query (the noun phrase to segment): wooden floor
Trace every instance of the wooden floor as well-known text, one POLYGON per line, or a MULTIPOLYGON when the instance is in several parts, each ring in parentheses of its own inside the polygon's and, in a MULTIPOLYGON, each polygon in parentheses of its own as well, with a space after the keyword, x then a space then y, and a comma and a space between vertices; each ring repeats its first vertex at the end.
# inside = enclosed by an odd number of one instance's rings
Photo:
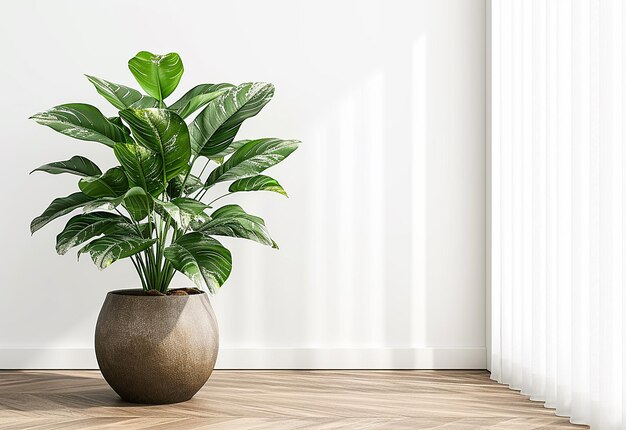
POLYGON ((97 371, 2 371, 0 375, 0 429, 88 429, 103 428, 126 429, 363 429, 547 429, 586 428, 569 424, 567 419, 556 417, 553 412, 519 394, 489 380, 488 373, 483 371, 216 371, 202 390, 189 402, 163 406, 146 406, 123 403, 107 385, 97 371))

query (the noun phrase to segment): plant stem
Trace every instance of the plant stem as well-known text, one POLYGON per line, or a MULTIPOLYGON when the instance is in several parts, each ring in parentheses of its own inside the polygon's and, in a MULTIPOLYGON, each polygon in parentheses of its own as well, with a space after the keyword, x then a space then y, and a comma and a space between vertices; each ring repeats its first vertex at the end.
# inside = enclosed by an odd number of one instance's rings
POLYGON ((230 192, 228 193, 227 193, 218 197, 209 203, 207 204, 210 206, 215 202, 218 200, 231 194, 234 194, 230 192))
POLYGON ((199 200, 198 197, 201 193, 205 191, 205 189, 204 188, 200 188, 197 192, 192 198, 196 200, 199 200))
MULTIPOLYGON (((198 157, 196 154, 192 160, 187 170, 183 180, 182 182, 181 189, 179 196, 183 196, 185 189, 186 183, 190 174, 194 164, 198 157)), ((202 173, 206 167, 206 164, 205 166, 202 170, 202 173)), ((207 163, 208 165, 208 160, 207 163)))
POLYGON ((160 241, 158 246, 159 252, 157 256, 157 263, 159 266, 159 271, 158 284, 160 292, 166 292, 168 287, 168 283, 166 281, 167 270, 169 263, 164 257, 164 251, 167 244, 167 238, 170 230, 171 218, 168 217, 162 230, 160 241))
POLYGON ((201 177, 209 163, 210 163, 211 160, 209 159, 207 159, 207 161, 201 171, 199 175, 197 176, 200 177, 201 177))
POLYGON ((142 284, 142 287, 144 291, 147 290, 147 286, 140 268, 135 260, 134 256, 131 256, 131 260, 139 276, 140 280, 142 284))

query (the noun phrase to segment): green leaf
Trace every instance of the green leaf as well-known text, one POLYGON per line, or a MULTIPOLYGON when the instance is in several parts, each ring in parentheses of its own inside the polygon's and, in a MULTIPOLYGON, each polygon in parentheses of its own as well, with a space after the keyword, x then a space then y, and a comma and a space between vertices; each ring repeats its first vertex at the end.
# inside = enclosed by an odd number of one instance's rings
POLYGON ((170 261, 174 268, 187 276, 200 288, 205 285, 212 294, 227 280, 232 268, 232 260, 231 253, 216 240, 197 232, 193 232, 184 235, 177 239, 172 245, 165 249, 164 254, 166 259, 170 261))
POLYGON ((237 150, 242 146, 251 141, 249 140, 237 140, 239 141, 234 141, 226 148, 217 154, 214 155, 209 158, 219 164, 223 164, 224 158, 233 153, 237 150))
POLYGON ((120 116, 129 124, 137 143, 159 155, 163 166, 163 180, 164 186, 171 179, 188 168, 188 164, 191 153, 188 130, 186 124, 178 115, 165 109, 127 109, 120 112, 120 116))
POLYGON ((86 204, 83 208, 83 212, 87 213, 99 209, 112 210, 122 204, 130 214, 133 219, 140 221, 146 217, 152 210, 154 206, 154 202, 151 196, 145 192, 144 188, 138 187, 133 187, 123 195, 118 197, 100 197, 86 204))
POLYGON ((277 248, 277 246, 271 238, 263 220, 261 218, 248 214, 239 205, 228 205, 214 211, 211 215, 211 219, 195 230, 210 235, 228 236, 248 239, 259 242, 259 243, 277 248))
POLYGON ((128 180, 122 168, 118 166, 110 169, 100 176, 87 177, 80 180, 78 185, 81 191, 85 194, 93 198, 110 197, 117 197, 123 195, 129 188, 128 180))
POLYGON ((152 231, 154 230, 155 226, 154 224, 145 222, 147 223, 140 223, 138 226, 140 232, 142 237, 147 239, 151 239, 152 231))
POLYGON ((193 156, 201 155, 210 157, 221 152, 230 145, 244 120, 257 114, 272 98, 274 91, 273 85, 265 83, 246 83, 233 88, 208 104, 194 120, 190 126, 191 143, 193 156))
POLYGON ((154 239, 146 239, 135 234, 128 234, 116 234, 104 236, 93 241, 84 246, 78 253, 79 256, 83 253, 89 252, 93 261, 99 269, 105 269, 114 262, 120 259, 126 258, 151 247, 157 241, 154 239))
POLYGON ((154 207, 154 200, 143 188, 135 186, 126 192, 122 198, 123 205, 134 220, 139 221, 147 217, 152 211, 154 207))
POLYGON ((228 160, 211 172, 204 186, 209 187, 216 183, 231 180, 235 180, 249 177, 257 175, 266 169, 280 162, 298 148, 300 142, 295 140, 283 140, 271 138, 267 138, 250 141, 237 150, 228 160))
POLYGON ((195 231, 201 227, 201 226, 209 221, 210 221, 211 217, 207 214, 203 212, 197 215, 193 218, 191 220, 189 224, 190 228, 195 231))
POLYGON ((182 118, 186 118, 198 109, 227 91, 228 89, 233 87, 233 84, 223 83, 219 84, 201 84, 196 86, 183 95, 180 99, 167 108, 176 113, 182 118))
POLYGON ((146 51, 141 51, 133 58, 128 63, 129 68, 137 81, 146 92, 151 96, 161 101, 170 95, 176 88, 184 71, 182 61, 177 53, 169 53, 165 55, 156 55, 146 51))
POLYGON ((229 192, 256 191, 269 191, 278 193, 287 196, 286 192, 280 184, 273 178, 263 175, 259 175, 237 180, 232 183, 229 188, 229 192))
POLYGON ((132 140, 130 137, 131 132, 129 128, 124 124, 119 116, 115 116, 111 117, 107 117, 109 118, 107 119, 115 125, 122 129, 129 138, 128 137, 127 142, 132 142, 132 140))
POLYGON ((85 157, 79 156, 74 156, 68 160, 49 163, 39 167, 30 172, 41 171, 53 174, 69 173, 80 176, 97 176, 102 174, 100 168, 94 163, 85 157))
POLYGON ((56 248, 58 254, 63 255, 74 246, 79 245, 97 236, 122 230, 132 232, 134 227, 127 218, 107 212, 95 212, 91 213, 76 215, 69 220, 64 229, 57 237, 56 248))
POLYGON ((188 195, 198 190, 204 186, 200 178, 192 174, 189 175, 186 180, 184 193, 181 193, 182 184, 185 177, 184 173, 179 175, 171 179, 169 183, 168 182, 167 192, 170 197, 174 197, 182 195, 188 195))
POLYGON ((202 213, 205 209, 210 208, 210 206, 200 201, 196 200, 192 198, 182 197, 172 198, 171 202, 179 207, 186 212, 192 214, 197 215, 202 213))
POLYGON ((129 138, 125 131, 110 121, 95 107, 87 104, 74 103, 57 106, 47 111, 33 115, 30 119, 34 119, 37 123, 48 126, 61 133, 77 139, 89 141, 96 141, 111 147, 117 142, 127 142, 129 138))
POLYGON ((51 221, 72 211, 85 205, 95 199, 80 192, 77 192, 64 197, 54 199, 45 211, 39 216, 32 221, 30 227, 31 233, 35 232, 51 221))
POLYGON ((91 201, 84 205, 83 210, 84 213, 88 213, 98 209, 113 210, 122 203, 123 196, 119 197, 103 197, 95 199, 91 201))
POLYGON ((134 220, 140 221, 147 217, 152 211, 154 207, 154 200, 143 188, 136 186, 131 188, 123 195, 116 197, 100 197, 85 205, 83 211, 87 213, 100 208, 107 210, 112 210, 121 204, 124 206, 134 220))
POLYGON ((85 75, 88 79, 95 87, 98 93, 101 95, 120 111, 129 108, 153 108, 159 106, 159 101, 152 97, 141 94, 140 92, 132 88, 117 84, 89 75, 85 75))
POLYGON ((159 155, 135 143, 117 144, 114 147, 115 156, 123 167, 130 184, 130 186, 139 186, 155 197, 164 190, 163 175, 163 166, 162 161, 159 155))
POLYGON ((157 205, 157 211, 161 214, 169 216, 176 224, 180 228, 184 230, 187 228, 192 221, 201 221, 204 219, 201 215, 205 209, 209 208, 209 206, 199 201, 189 198, 180 197, 172 199, 170 202, 165 202, 158 200, 155 202, 157 205))

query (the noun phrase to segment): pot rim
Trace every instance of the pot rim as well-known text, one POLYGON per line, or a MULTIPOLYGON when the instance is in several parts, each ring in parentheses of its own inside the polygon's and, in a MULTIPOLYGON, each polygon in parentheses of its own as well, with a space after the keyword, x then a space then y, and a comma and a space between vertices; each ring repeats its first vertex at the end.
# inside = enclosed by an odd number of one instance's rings
POLYGON ((110 295, 126 297, 149 298, 149 299, 156 298, 158 299, 163 298, 187 298, 197 296, 201 297, 203 296, 207 296, 207 293, 203 290, 198 289, 199 293, 195 294, 181 295, 151 295, 143 294, 144 290, 140 288, 133 288, 129 289, 121 289, 108 291, 106 295, 110 295))

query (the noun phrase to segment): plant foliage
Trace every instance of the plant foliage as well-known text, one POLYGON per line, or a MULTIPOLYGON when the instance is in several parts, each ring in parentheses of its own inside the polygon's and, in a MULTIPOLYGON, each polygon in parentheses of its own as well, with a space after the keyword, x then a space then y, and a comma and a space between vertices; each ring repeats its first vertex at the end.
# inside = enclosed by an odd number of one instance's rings
POLYGON ((103 269, 120 259, 129 258, 139 275, 143 289, 166 292, 176 271, 185 274, 199 287, 215 292, 227 280, 232 268, 232 254, 217 240, 216 235, 243 238, 277 248, 262 219, 233 204, 215 207, 215 201, 241 191, 271 191, 287 196, 286 192, 276 180, 260 173, 285 159, 298 147, 299 141, 268 138, 249 140, 234 140, 243 121, 256 115, 273 98, 274 86, 266 83, 246 83, 239 85, 225 83, 197 85, 168 107, 164 101, 176 89, 185 69, 178 53, 156 55, 142 50, 127 63, 139 85, 146 93, 92 76, 86 76, 98 93, 119 111, 118 116, 107 118, 97 107, 80 103, 64 104, 31 116, 34 121, 73 138, 101 143, 111 148, 119 164, 104 171, 88 158, 76 155, 67 160, 48 163, 32 171, 53 174, 65 173, 78 176, 78 192, 55 199, 31 224, 32 234, 51 221, 79 209, 84 212, 72 216, 57 237, 56 251, 65 255, 71 248, 79 247, 78 255, 88 253, 98 268, 103 269), (215 184, 232 181, 227 193, 207 204, 202 201, 215 184), (197 112, 188 125, 185 120, 197 112))

